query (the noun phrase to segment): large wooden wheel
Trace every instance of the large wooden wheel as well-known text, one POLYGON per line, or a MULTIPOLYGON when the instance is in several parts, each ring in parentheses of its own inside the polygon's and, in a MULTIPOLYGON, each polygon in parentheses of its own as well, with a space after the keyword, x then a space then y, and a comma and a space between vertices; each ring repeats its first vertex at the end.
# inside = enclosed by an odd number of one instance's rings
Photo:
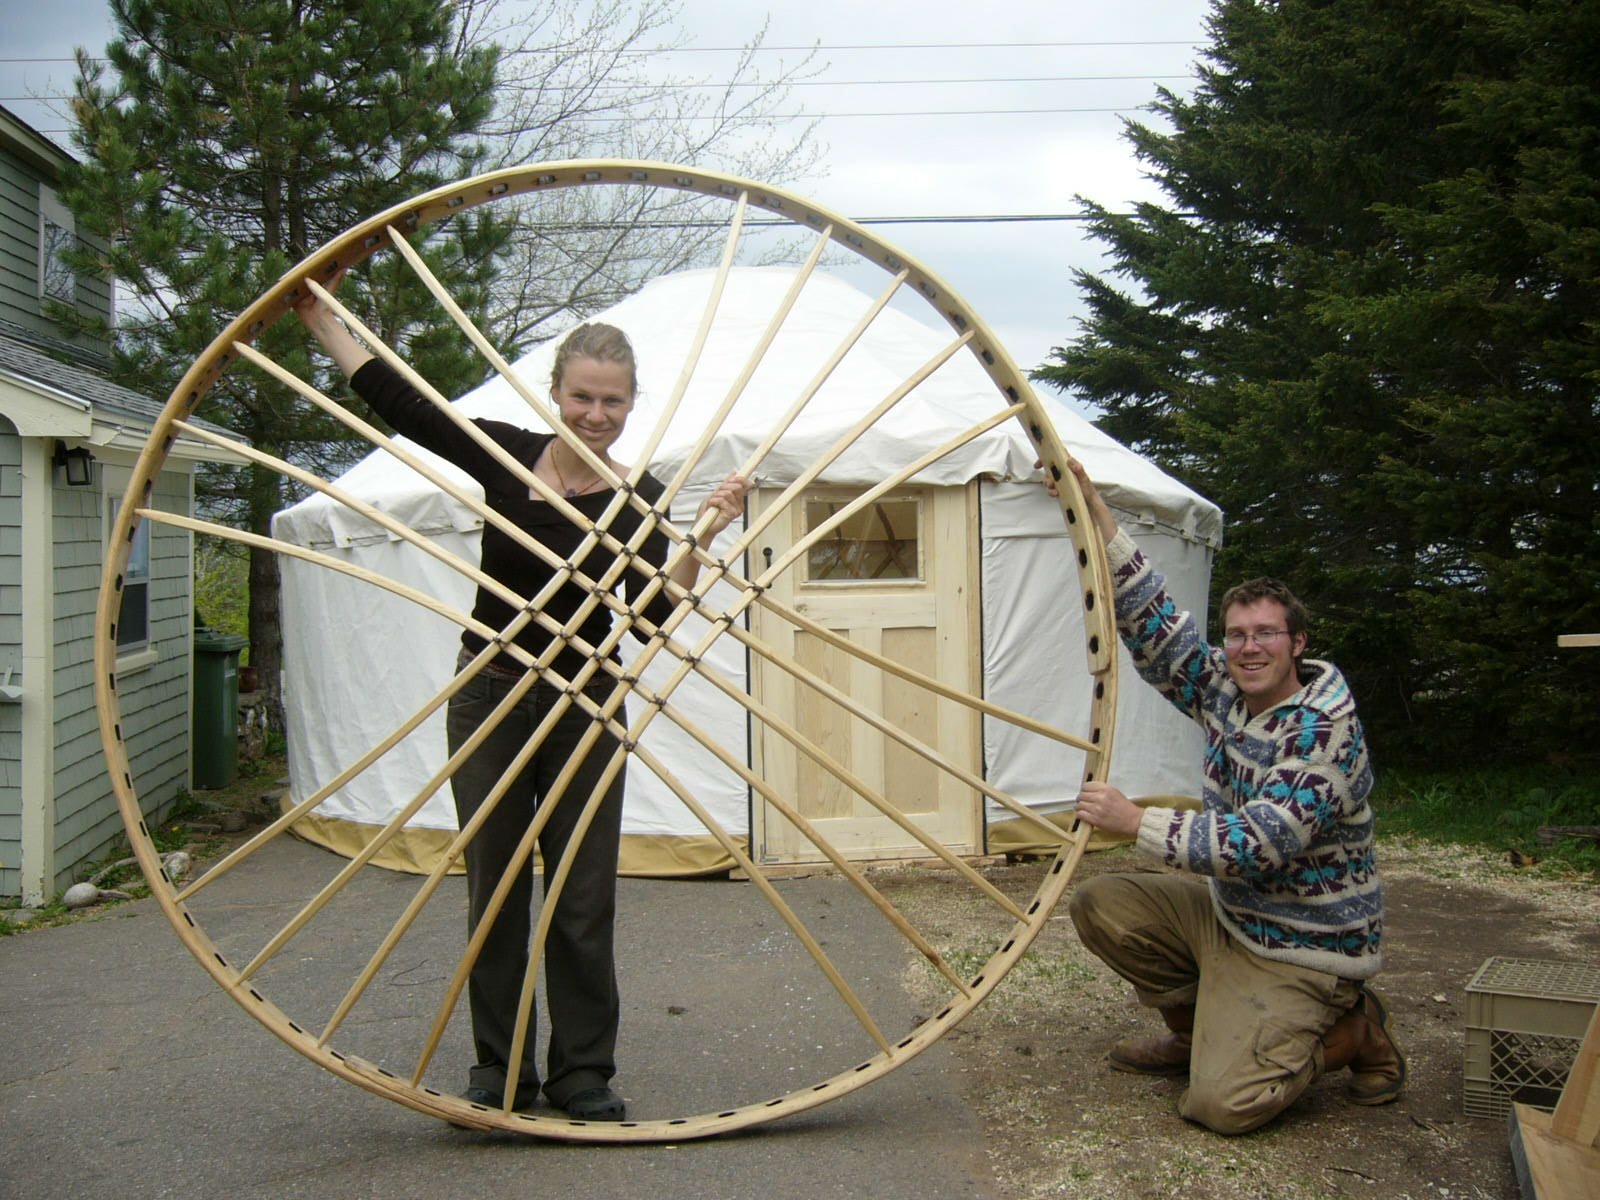
MULTIPOLYGON (((1059 743, 1090 780, 1108 771, 1115 706, 1115 642, 1106 561, 1052 425, 1021 374, 982 322, 939 279, 863 228, 789 192, 700 170, 653 163, 584 160, 503 171, 442 188, 374 217, 311 254, 225 329, 173 392, 140 459, 115 527, 98 609, 96 649, 99 712, 110 773, 130 839, 155 895, 184 945, 229 995, 285 1043, 335 1074, 415 1109, 465 1125, 580 1141, 680 1140, 738 1129, 817 1106, 878 1079, 930 1046, 982 1001, 1024 953, 1068 883, 1088 838, 1088 827, 1074 827, 1032 898, 1009 896, 735 682, 717 676, 703 659, 716 639, 737 638, 896 743, 1060 842, 1062 830, 831 683, 762 643, 741 618, 759 605, 850 655, 859 666, 925 691, 932 703, 961 705, 1059 743), (588 185, 678 189, 724 200, 733 207, 726 251, 693 347, 661 427, 677 407, 707 336, 749 210, 783 218, 815 235, 815 247, 768 330, 774 334, 827 247, 843 248, 882 268, 889 277, 882 295, 812 380, 796 379, 790 410, 740 469, 751 475, 864 330, 896 295, 919 295, 953 331, 944 349, 882 399, 829 454, 750 521, 734 552, 713 557, 700 543, 701 529, 676 527, 663 515, 737 397, 703 416, 706 435, 651 511, 630 487, 655 447, 658 431, 600 519, 590 523, 525 470, 528 485, 586 529, 585 552, 559 561, 517 528, 506 531, 592 595, 566 630, 541 611, 541 597, 521 597, 386 514, 285 462, 229 441, 234 451, 336 499, 505 600, 520 614, 507 630, 488 629, 434 597, 317 552, 152 508, 153 481, 176 434, 222 441, 188 419, 221 374, 244 363, 279 380, 287 394, 332 414, 495 523, 504 520, 450 480, 253 347, 258 335, 309 289, 338 305, 322 284, 379 251, 402 254, 475 347, 559 433, 534 380, 520 380, 431 276, 405 237, 442 217, 485 203, 527 201, 549 191, 588 185), (459 1100, 434 1057, 448 1030, 466 1023, 458 1002, 479 943, 449 943, 459 960, 426 1002, 425 1034, 413 1045, 374 1047, 346 1023, 397 946, 420 928, 419 920, 444 883, 447 860, 422 880, 359 962, 325 962, 316 954, 284 953, 312 922, 333 920, 375 847, 367 847, 308 898, 280 898, 291 916, 259 944, 241 944, 232 925, 207 935, 208 900, 226 911, 227 887, 257 851, 387 752, 497 654, 522 666, 524 690, 540 677, 567 689, 565 698, 622 739, 606 773, 608 780, 632 753, 656 773, 748 876, 803 954, 806 986, 848 1024, 843 1061, 816 1068, 808 1054, 803 1086, 777 1086, 696 1115, 664 1115, 614 1124, 483 1108, 459 1100), (439 690, 421 712, 199 878, 185 886, 168 879, 146 828, 124 743, 115 674, 116 621, 134 527, 145 520, 256 544, 358 577, 483 634, 491 647, 439 690), (1088 690, 1090 719, 1076 732, 1052 728, 844 640, 773 595, 773 584, 809 546, 943 455, 1010 419, 1020 422, 1060 488, 1060 506, 1076 559, 1086 638, 1084 676, 1060 684, 1088 690), (677 724, 816 844, 861 902, 845 919, 879 921, 923 957, 948 997, 935 1015, 902 1032, 885 1030, 798 906, 696 798, 692 780, 675 778, 639 739, 655 719, 677 724), (674 689, 691 672, 707 678, 823 770, 899 825, 992 917, 992 943, 940 950, 802 816, 796 797, 782 795, 747 765, 743 746, 722 747, 673 701, 674 689), (994 384, 994 415, 859 495, 776 560, 742 555, 827 464, 954 355, 974 355, 994 384), (608 526, 630 504, 665 532, 672 547, 668 565, 691 553, 702 561, 701 582, 687 595, 656 572, 647 586, 679 601, 673 616, 656 628, 608 590, 628 557, 608 526), (517 647, 511 637, 528 622, 570 635, 594 605, 605 605, 637 628, 639 640, 621 645, 621 662, 593 653, 582 675, 601 673, 615 685, 602 705, 517 647), (266 995, 310 995, 294 981, 301 968, 342 972, 343 999, 329 1012, 292 1016, 266 995), (672 665, 666 683, 646 688, 640 672, 661 657, 672 665), (704 597, 719 580, 738 597, 713 611, 704 597), (631 692, 640 702, 631 723, 622 702, 631 692), (606 569, 585 570, 588 549, 606 569), (682 626, 692 608, 705 624, 682 626)), ((523 861, 555 804, 580 805, 579 839, 602 793, 563 795, 563 778, 517 850, 523 861)), ((342 308, 353 328, 436 403, 445 399, 342 308)), ((517 1042, 531 1035, 526 1017, 551 902, 537 923, 517 1042)), ((394 835, 442 780, 424 780, 384 832, 394 835)), ((559 897, 570 862, 546 863, 551 899, 559 897)), ((452 841, 446 860, 457 859, 476 830, 472 823, 452 841)), ((569 447, 603 470, 581 441, 563 432, 569 447)), ((504 706, 485 720, 482 736, 501 718, 504 706)), ((451 929, 459 928, 459 907, 449 904, 451 929)))

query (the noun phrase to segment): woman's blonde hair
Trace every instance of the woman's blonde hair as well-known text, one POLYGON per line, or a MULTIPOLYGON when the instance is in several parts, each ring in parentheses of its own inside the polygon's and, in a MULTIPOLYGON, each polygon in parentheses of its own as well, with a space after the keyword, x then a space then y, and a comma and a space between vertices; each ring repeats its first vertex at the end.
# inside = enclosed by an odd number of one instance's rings
POLYGON ((636 362, 631 344, 623 331, 615 326, 595 322, 582 324, 572 329, 559 345, 552 366, 551 383, 552 389, 559 389, 568 361, 574 358, 588 358, 603 362, 612 362, 624 365, 628 371, 630 396, 636 395, 638 387, 636 362))

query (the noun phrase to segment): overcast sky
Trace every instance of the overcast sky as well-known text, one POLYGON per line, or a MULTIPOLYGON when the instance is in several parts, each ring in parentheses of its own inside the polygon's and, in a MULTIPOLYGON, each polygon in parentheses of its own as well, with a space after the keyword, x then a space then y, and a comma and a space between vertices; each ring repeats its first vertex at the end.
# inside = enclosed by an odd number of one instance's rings
MULTIPOLYGON (((1161 194, 1143 178, 1120 132, 1122 116, 1138 116, 1160 85, 1181 93, 1191 89, 1209 0, 1124 0, 1089 4, 1076 0, 1006 0, 985 6, 948 0, 880 0, 875 4, 811 1, 771 7, 763 60, 798 57, 792 48, 817 45, 818 85, 796 89, 794 107, 821 117, 822 174, 788 186, 849 217, 1059 214, 1076 212, 1079 194, 1115 209, 1161 194)), ((1043 363, 1051 347, 1070 337, 1082 308, 1069 274, 1074 267, 1098 268, 1102 258, 1077 221, 882 225, 874 230, 943 276, 994 329, 1024 369, 1043 363)), ((105 0, 0 0, 0 98, 19 117, 46 133, 64 128, 62 116, 37 98, 70 91, 71 63, 24 60, 70 59, 76 45, 101 50, 111 33, 105 0)), ((712 75, 733 56, 718 49, 748 42, 767 10, 750 0, 684 0, 679 23, 691 52, 659 56, 662 70, 712 75)))

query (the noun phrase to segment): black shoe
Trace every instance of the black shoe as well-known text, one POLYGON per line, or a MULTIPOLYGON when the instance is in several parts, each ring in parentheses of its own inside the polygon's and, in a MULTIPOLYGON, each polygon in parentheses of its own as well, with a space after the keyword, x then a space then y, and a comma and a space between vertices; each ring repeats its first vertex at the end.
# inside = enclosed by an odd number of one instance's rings
POLYGON ((584 1121, 612 1122, 626 1120, 626 1106, 622 1098, 608 1085, 581 1090, 559 1106, 573 1119, 584 1121))

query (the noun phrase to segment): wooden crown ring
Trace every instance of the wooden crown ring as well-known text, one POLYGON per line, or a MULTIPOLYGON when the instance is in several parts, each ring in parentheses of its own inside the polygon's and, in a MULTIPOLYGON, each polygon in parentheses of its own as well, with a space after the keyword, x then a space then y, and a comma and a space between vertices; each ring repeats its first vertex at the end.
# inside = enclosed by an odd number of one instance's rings
MULTIPOLYGON (((1116 644, 1106 558, 1056 432, 1027 382, 987 328, 944 282, 863 227, 788 191, 699 169, 656 163, 597 160, 550 163, 502 171, 438 188, 365 221, 309 255, 224 329, 174 389, 138 461, 115 524, 102 583, 96 629, 97 705, 110 774, 131 845, 160 906, 185 946, 225 992, 290 1047, 344 1079, 419 1111, 463 1125, 573 1141, 677 1141, 735 1130, 802 1111, 856 1090, 914 1058, 974 1009, 1022 956, 1067 886, 1089 837, 1087 826, 1066 831, 984 780, 981 771, 914 734, 764 632, 781 627, 848 664, 847 679, 873 678, 876 700, 888 686, 1053 740, 1081 759, 1083 780, 1104 778, 1109 767, 1116 700, 1116 644), (425 591, 315 550, 162 510, 155 502, 156 478, 178 438, 201 438, 338 501, 482 587, 498 591, 519 614, 513 628, 479 631, 523 670, 523 689, 541 676, 563 688, 558 704, 582 706, 618 745, 601 787, 565 800, 582 806, 574 849, 612 776, 633 755, 658 776, 767 901, 791 940, 807 988, 850 1015, 836 1062, 797 1088, 792 1064, 765 1074, 741 1069, 730 1085, 769 1089, 700 1114, 603 1123, 469 1104, 429 1078, 452 1021, 479 943, 459 944, 458 904, 451 904, 446 954, 460 956, 448 980, 426 993, 431 1017, 346 1024, 401 940, 434 932, 423 916, 475 829, 458 833, 386 931, 336 954, 282 954, 314 918, 326 930, 336 898, 357 897, 371 844, 306 899, 274 896, 277 923, 285 905, 300 905, 276 930, 246 935, 232 922, 214 938, 204 929, 208 900, 225 904, 235 870, 399 743, 493 656, 487 650, 367 752, 187 885, 166 878, 135 787, 116 676, 117 620, 137 523, 228 538, 334 571, 467 627, 473 618, 425 591), (544 402, 511 369, 429 271, 406 237, 445 217, 488 203, 536 202, 544 192, 599 187, 671 189, 725 202, 733 208, 725 249, 678 385, 628 480, 612 478, 614 501, 592 522, 527 471, 529 486, 581 524, 598 565, 590 577, 578 557, 550 562, 559 577, 590 589, 583 611, 565 625, 412 529, 323 479, 190 420, 207 391, 242 360, 280 382, 297 401, 330 413, 446 490, 487 522, 502 520, 476 497, 254 347, 260 335, 310 289, 319 292, 371 347, 449 412, 445 399, 321 286, 379 251, 400 253, 481 355, 538 410, 544 402), (932 462, 983 431, 1010 420, 1020 422, 1041 461, 1060 479, 1059 500, 1081 587, 1090 718, 1078 735, 996 704, 813 619, 785 585, 808 552, 932 462), (994 384, 994 415, 834 510, 775 559, 743 554, 793 511, 826 463, 819 463, 754 511, 733 552, 715 556, 664 516, 828 247, 848 251, 888 274, 887 288, 740 470, 753 477, 781 434, 890 299, 908 292, 924 300, 953 334, 948 345, 860 421, 830 455, 835 458, 950 356, 970 353, 994 384), (814 246, 751 361, 645 523, 658 522, 670 542, 669 564, 690 553, 703 564, 693 600, 656 628, 611 593, 616 571, 643 564, 609 524, 628 505, 647 507, 632 487, 676 409, 717 317, 717 303, 751 212, 813 234, 814 246), (934 1015, 898 1035, 885 1032, 805 917, 750 852, 639 739, 654 719, 673 723, 760 796, 767 819, 785 827, 849 883, 863 910, 849 919, 879 920, 926 962, 943 999, 934 1015), (831 754, 803 719, 705 663, 706 650, 725 637, 828 704, 848 728, 871 728, 899 757, 1030 824, 1058 852, 1031 899, 1011 899, 838 754, 831 754), (993 919, 993 949, 939 948, 865 876, 848 846, 833 845, 809 793, 789 794, 749 764, 745 746, 726 747, 671 698, 690 674, 734 698, 780 752, 805 763, 802 776, 897 826, 993 919), (641 649, 620 663, 591 646, 585 680, 561 680, 511 640, 530 621, 574 646, 576 630, 595 605, 637 625, 641 649), (266 996, 268 982, 279 995, 343 995, 328 1015, 296 1020, 266 996), (403 1045, 375 1044, 369 1024, 416 1036, 403 1045), (652 661, 670 668, 646 686, 640 675, 652 661), (604 703, 578 683, 610 683, 604 703), (734 599, 716 606, 706 595, 713 583, 734 599), (640 701, 631 720, 620 702, 630 694, 640 701), (706 621, 683 625, 692 606, 706 621)), ((548 924, 570 867, 570 850, 551 871, 532 946, 515 1044, 532 1035, 528 1014, 548 924)), ((394 837, 437 786, 436 780, 399 808, 374 842, 394 837)), ((525 862, 541 824, 562 797, 547 795, 512 867, 525 862)), ((506 530, 535 554, 549 552, 515 527, 506 530)), ((674 591, 660 571, 645 589, 674 591)), ((589 454, 578 438, 565 434, 574 453, 589 454)), ((492 713, 471 746, 500 718, 492 713)))

